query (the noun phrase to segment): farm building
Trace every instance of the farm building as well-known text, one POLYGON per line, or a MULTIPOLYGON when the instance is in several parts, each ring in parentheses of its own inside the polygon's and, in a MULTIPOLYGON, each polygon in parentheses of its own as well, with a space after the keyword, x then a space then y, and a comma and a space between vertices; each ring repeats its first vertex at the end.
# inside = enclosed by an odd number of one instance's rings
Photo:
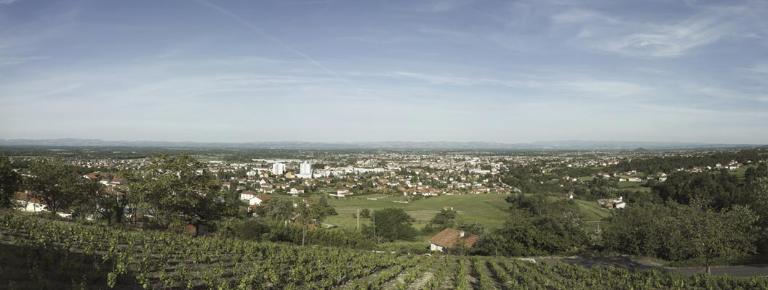
POLYGON ((434 236, 430 239, 430 251, 447 252, 453 250, 464 248, 472 248, 476 244, 479 239, 479 236, 473 234, 469 234, 464 231, 450 228, 446 228, 434 236))

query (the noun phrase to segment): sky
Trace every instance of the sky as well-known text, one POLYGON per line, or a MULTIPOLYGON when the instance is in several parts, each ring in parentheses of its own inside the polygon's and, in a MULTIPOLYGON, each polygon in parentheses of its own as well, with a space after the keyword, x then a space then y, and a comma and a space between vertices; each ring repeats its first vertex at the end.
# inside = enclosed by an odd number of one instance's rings
POLYGON ((470 141, 516 143, 563 140, 679 142, 768 144, 768 1, 688 1, 546 0, 496 1, 472 0, 419 1, 295 0, 265 1, 186 0, 0 0, 0 139, 90 138, 94 139, 219 142, 304 141, 317 142, 432 141, 470 141))

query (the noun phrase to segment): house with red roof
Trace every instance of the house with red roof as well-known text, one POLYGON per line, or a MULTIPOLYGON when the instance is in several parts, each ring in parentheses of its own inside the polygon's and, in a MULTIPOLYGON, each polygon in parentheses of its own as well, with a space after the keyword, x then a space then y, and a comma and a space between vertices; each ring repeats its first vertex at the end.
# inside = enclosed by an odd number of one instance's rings
POLYGON ((434 236, 430 239, 430 251, 447 252, 452 250, 472 248, 479 240, 479 236, 467 233, 464 231, 450 228, 446 228, 434 236))

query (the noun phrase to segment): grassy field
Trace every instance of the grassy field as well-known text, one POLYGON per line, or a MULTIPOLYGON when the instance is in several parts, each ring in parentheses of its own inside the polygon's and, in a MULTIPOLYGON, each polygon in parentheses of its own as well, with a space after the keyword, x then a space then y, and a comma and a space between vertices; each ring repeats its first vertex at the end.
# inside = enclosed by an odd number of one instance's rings
POLYGON ((610 210, 605 208, 601 207, 594 201, 578 200, 574 200, 577 204, 582 213, 585 220, 588 221, 596 221, 601 220, 611 215, 610 210))
MULTIPOLYGON (((507 219, 509 206, 505 199, 508 195, 498 194, 485 194, 481 195, 460 195, 435 197, 417 200, 404 203, 405 198, 386 195, 370 195, 344 198, 340 199, 331 199, 330 203, 337 209, 338 215, 329 217, 324 222, 348 229, 356 229, 357 220, 353 216, 357 211, 367 208, 373 210, 388 208, 402 208, 416 220, 414 224, 418 230, 424 227, 435 214, 445 207, 452 207, 458 211, 458 220, 462 223, 478 223, 490 230, 500 228, 507 219)), ((575 200, 586 221, 598 221, 610 216, 610 211, 601 207, 594 201, 575 200)), ((370 219, 360 218, 361 225, 370 223, 370 219)))
MULTIPOLYGON (((357 220, 352 215, 358 211, 367 208, 373 210, 388 208, 402 208, 416 220, 414 224, 418 230, 426 224, 444 207, 453 207, 458 213, 458 221, 464 223, 478 223, 483 225, 488 229, 496 229, 503 225, 507 216, 508 205, 504 200, 507 195, 499 194, 486 194, 482 195, 460 195, 435 197, 417 200, 404 203, 405 198, 386 195, 370 195, 344 198, 340 199, 331 199, 330 203, 337 209, 338 215, 327 218, 325 222, 344 228, 355 229, 357 220)), ((367 224, 371 220, 360 218, 360 224, 367 224)))
POLYGON ((652 188, 643 186, 642 187, 641 183, 635 182, 625 182, 621 181, 623 182, 618 182, 617 187, 620 190, 627 190, 645 192, 650 192, 652 188))

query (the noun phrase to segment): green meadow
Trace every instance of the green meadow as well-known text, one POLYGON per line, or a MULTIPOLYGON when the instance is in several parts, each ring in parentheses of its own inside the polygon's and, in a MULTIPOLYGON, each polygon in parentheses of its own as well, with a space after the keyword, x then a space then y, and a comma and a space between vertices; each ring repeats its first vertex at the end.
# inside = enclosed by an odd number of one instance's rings
MULTIPOLYGON (((453 207, 458 213, 458 222, 463 223, 477 223, 483 225, 486 229, 493 230, 501 227, 508 217, 509 204, 504 199, 508 196, 504 194, 483 194, 479 195, 460 195, 432 197, 409 201, 403 197, 388 195, 374 195, 356 196, 341 198, 329 198, 329 202, 335 207, 338 215, 327 217, 325 223, 348 229, 356 229, 358 220, 354 216, 358 211, 363 209, 376 210, 386 208, 403 208, 409 215, 415 219, 414 225, 419 229, 423 228, 441 209, 453 207)), ((586 221, 598 221, 610 216, 610 211, 600 207, 595 201, 575 200, 586 221)), ((360 226, 371 222, 366 218, 359 218, 360 226)))
MULTIPOLYGON (((344 228, 355 229, 357 225, 357 220, 354 216, 358 210, 366 209, 375 210, 386 208, 402 208, 415 220, 414 224, 418 230, 424 227, 441 209, 452 207, 458 212, 458 221, 462 223, 480 223, 488 229, 495 229, 501 227, 507 218, 507 210, 509 206, 505 201, 507 195, 501 194, 484 194, 480 195, 459 195, 432 197, 409 201, 402 197, 387 195, 374 195, 356 196, 341 198, 330 198, 330 202, 336 209, 338 215, 328 217, 324 222, 344 228)), ((369 223, 370 219, 360 218, 360 225, 369 223)))

